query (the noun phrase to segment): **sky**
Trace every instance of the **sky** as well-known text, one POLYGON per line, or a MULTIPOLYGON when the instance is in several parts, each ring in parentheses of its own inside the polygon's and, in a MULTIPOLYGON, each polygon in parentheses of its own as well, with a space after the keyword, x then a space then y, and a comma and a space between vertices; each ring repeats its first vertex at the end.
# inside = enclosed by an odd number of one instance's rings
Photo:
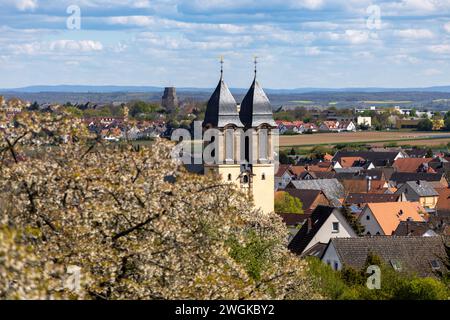
POLYGON ((249 88, 253 78, 253 57, 258 56, 258 79, 264 87, 278 89, 313 87, 335 88, 352 87, 423 87, 439 85, 450 85, 450 0, 400 0, 394 1, 344 0, 93 0, 0 0, 0 88, 12 88, 33 85, 137 85, 191 87, 215 87, 220 73, 220 56, 224 57, 224 76, 229 87, 249 88))

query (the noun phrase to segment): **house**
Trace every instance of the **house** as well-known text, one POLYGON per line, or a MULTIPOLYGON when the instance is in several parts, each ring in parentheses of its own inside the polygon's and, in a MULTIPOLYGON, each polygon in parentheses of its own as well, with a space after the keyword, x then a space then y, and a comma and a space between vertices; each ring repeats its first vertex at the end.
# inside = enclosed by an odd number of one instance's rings
POLYGON ((430 226, 428 222, 403 221, 401 221, 394 233, 395 236, 408 236, 429 237, 433 237, 438 235, 430 226))
POLYGON ((316 124, 312 123, 306 123, 302 125, 302 132, 304 132, 315 133, 319 131, 319 127, 316 124))
POLYGON ((344 178, 340 177, 339 180, 344 187, 347 193, 385 193, 388 187, 388 183, 384 180, 374 180, 368 177, 361 175, 357 175, 350 178, 344 178))
POLYGON ((283 190, 288 193, 292 196, 299 199, 302 202, 303 206, 304 213, 311 214, 317 206, 321 205, 325 206, 329 206, 330 202, 324 193, 320 190, 310 190, 304 189, 302 190, 290 188, 283 190))
POLYGON ((303 121, 287 121, 278 120, 274 122, 276 122, 280 134, 284 134, 289 131, 296 133, 303 133, 304 129, 303 125, 303 121))
POLYGON ((330 239, 338 237, 355 237, 357 236, 355 232, 341 213, 341 209, 324 206, 318 206, 311 215, 311 216, 303 225, 288 245, 288 249, 294 253, 301 256, 314 255, 316 256, 321 255, 321 249, 325 248, 330 239))
POLYGON ((307 214, 285 213, 277 213, 277 215, 281 217, 281 218, 285 224, 289 232, 288 241, 288 243, 292 240, 295 235, 299 230, 304 223, 311 217, 311 214, 307 214))
POLYGON ((395 231, 401 221, 414 221, 421 222, 425 221, 422 216, 426 211, 418 202, 385 202, 383 203, 368 203, 363 210, 359 218, 360 223, 365 227, 365 231, 367 235, 392 235, 395 231))
POLYGON ((355 165, 356 164, 360 164, 358 163, 362 162, 366 160, 360 157, 342 157, 338 163, 339 163, 341 168, 345 168, 354 167, 355 165))
POLYGON ((433 183, 435 183, 444 187, 448 187, 448 183, 443 173, 429 173, 419 172, 415 173, 405 172, 394 172, 391 176, 389 180, 391 185, 399 187, 403 184, 409 181, 426 181, 432 183, 435 189, 437 187, 433 183))
POLYGON ((426 181, 409 181, 404 184, 397 190, 396 194, 400 195, 404 195, 407 201, 414 202, 418 202, 426 209, 435 209, 439 198, 439 193, 426 181))
POLYGON ((366 193, 349 193, 345 199, 344 202, 345 205, 354 205, 360 208, 364 208, 366 204, 371 203, 379 203, 394 202, 398 202, 402 200, 401 195, 395 194, 386 194, 366 193))
POLYGON ((394 270, 416 274, 421 277, 432 277, 436 275, 436 271, 447 272, 446 267, 443 262, 447 257, 445 246, 446 239, 442 237, 372 237, 340 238, 331 238, 322 257, 322 261, 330 265, 336 270, 340 270, 344 267, 350 267, 356 270, 362 270, 366 265, 369 254, 374 254, 380 258, 386 265, 391 266, 394 270))
POLYGON ((338 127, 338 132, 346 131, 348 132, 352 132, 356 131, 356 126, 354 122, 352 121, 342 121, 344 122, 339 122, 338 127))
POLYGON ((358 116, 357 119, 357 125, 359 126, 363 126, 372 127, 372 119, 373 118, 369 117, 358 116))
POLYGON ((405 150, 405 152, 409 157, 410 158, 426 158, 426 156, 428 152, 426 149, 412 148, 414 149, 405 150))
POLYGON ((299 180, 305 180, 324 179, 330 179, 334 178, 335 174, 335 172, 327 171, 304 171, 296 178, 299 180))
POLYGON ((324 161, 328 162, 332 162, 333 156, 327 153, 326 153, 323 158, 324 161))
POLYGON ((281 189, 285 189, 292 179, 294 175, 290 170, 291 166, 292 165, 286 165, 280 164, 277 172, 275 175, 275 180, 274 178, 275 184, 275 190, 281 189))
POLYGON ((394 162, 393 167, 396 171, 401 172, 408 172, 412 173, 421 172, 426 172, 435 173, 435 171, 430 167, 429 167, 428 163, 434 159, 432 158, 401 158, 399 159, 398 159, 394 162))
POLYGON ((339 122, 337 121, 324 121, 319 127, 319 131, 339 131, 339 122))
POLYGON ((341 158, 346 157, 358 157, 363 159, 367 162, 372 163, 374 167, 380 168, 383 167, 390 167, 397 159, 407 157, 402 151, 387 151, 383 152, 365 151, 338 151, 333 158, 334 163, 341 163, 341 158))
POLYGON ((345 190, 342 184, 336 179, 318 179, 316 180, 292 180, 288 185, 285 190, 292 188, 302 190, 321 190, 325 194, 326 198, 330 201, 331 205, 336 207, 340 206, 345 196, 345 190))
POLYGON ((445 188, 441 189, 438 189, 439 196, 438 199, 436 207, 436 211, 438 215, 445 215, 450 216, 450 188, 445 188))

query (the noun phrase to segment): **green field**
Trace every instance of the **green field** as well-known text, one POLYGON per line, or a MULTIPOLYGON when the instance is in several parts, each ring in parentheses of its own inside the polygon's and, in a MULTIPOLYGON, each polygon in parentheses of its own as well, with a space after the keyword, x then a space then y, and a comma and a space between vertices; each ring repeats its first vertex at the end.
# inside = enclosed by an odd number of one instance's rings
POLYGON ((383 101, 379 100, 381 101, 360 101, 361 103, 370 104, 408 104, 413 102, 411 101, 403 101, 387 100, 383 101))

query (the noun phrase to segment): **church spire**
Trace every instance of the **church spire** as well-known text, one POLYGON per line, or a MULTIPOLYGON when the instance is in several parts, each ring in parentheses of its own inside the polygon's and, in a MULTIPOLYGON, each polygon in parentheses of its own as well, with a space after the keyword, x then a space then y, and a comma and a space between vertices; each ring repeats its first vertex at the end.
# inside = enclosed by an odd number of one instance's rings
POLYGON ((241 121, 246 128, 257 127, 265 124, 276 128, 276 124, 273 118, 273 113, 271 104, 267 96, 262 88, 258 82, 256 78, 257 74, 257 68, 258 62, 257 57, 254 58, 255 70, 255 77, 251 86, 243 100, 241 106, 239 116, 241 121))
POLYGON ((223 79, 223 68, 224 60, 222 56, 220 59, 221 69, 220 80, 214 92, 207 103, 207 108, 205 114, 205 118, 203 123, 203 127, 223 128, 228 125, 233 125, 237 127, 244 127, 240 120, 237 110, 237 104, 228 87, 223 79))

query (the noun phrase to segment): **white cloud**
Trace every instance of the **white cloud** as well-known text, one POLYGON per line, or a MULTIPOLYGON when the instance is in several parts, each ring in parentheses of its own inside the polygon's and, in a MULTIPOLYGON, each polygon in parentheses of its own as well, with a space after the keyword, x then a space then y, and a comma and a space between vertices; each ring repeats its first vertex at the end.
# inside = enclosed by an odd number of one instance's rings
POLYGON ((317 56, 323 53, 322 52, 318 47, 317 47, 306 47, 305 50, 305 54, 308 56, 317 56))
POLYGON ((293 0, 292 3, 293 7, 297 7, 304 8, 312 10, 315 10, 321 8, 324 4, 324 0, 293 0))
POLYGON ((346 40, 353 44, 360 44, 368 42, 370 38, 370 36, 369 32, 358 30, 346 30, 345 32, 345 36, 346 40))
POLYGON ((420 39, 430 39, 434 37, 434 33, 427 29, 402 29, 404 30, 399 30, 394 32, 395 35, 401 38, 407 39, 411 39, 415 40, 420 39))
POLYGON ((78 41, 72 40, 56 40, 58 41, 53 41, 49 43, 49 49, 52 51, 75 51, 75 52, 79 51, 84 52, 99 51, 103 50, 103 46, 101 42, 89 40, 82 40, 78 41))
POLYGON ((80 53, 85 53, 99 51, 103 50, 103 44, 97 41, 87 40, 55 40, 57 41, 43 42, 36 42, 13 45, 8 46, 8 48, 12 54, 24 54, 29 55, 48 54, 52 52, 67 53, 73 54, 80 53))
POLYGON ((450 54, 450 45, 448 44, 443 44, 441 45, 433 45, 428 47, 429 51, 430 51, 437 54, 450 54))
POLYGON ((443 73, 442 71, 437 69, 431 68, 429 69, 427 69, 423 71, 423 74, 426 76, 430 76, 439 75, 443 73))
POLYGON ((411 56, 407 54, 398 54, 393 57, 394 62, 398 64, 408 63, 413 64, 417 64, 419 61, 419 59, 413 56, 411 56))
POLYGON ((450 22, 446 22, 448 23, 444 24, 444 28, 447 33, 450 33, 450 22))
POLYGON ((38 6, 38 1, 36 0, 15 0, 15 5, 18 10, 22 11, 31 10, 35 10, 38 6))

